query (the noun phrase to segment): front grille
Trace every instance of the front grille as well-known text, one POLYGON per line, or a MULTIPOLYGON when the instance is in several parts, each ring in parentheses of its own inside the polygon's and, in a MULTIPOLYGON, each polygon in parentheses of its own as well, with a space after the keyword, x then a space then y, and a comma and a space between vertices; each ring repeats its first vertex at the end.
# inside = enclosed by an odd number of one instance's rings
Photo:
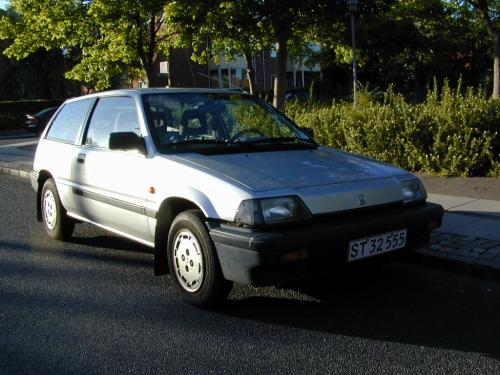
POLYGON ((402 211, 406 206, 401 202, 392 202, 386 204, 378 205, 374 206, 364 207, 342 211, 321 214, 313 215, 314 222, 321 223, 335 221, 345 219, 352 219, 366 217, 373 217, 379 215, 396 214, 402 211))

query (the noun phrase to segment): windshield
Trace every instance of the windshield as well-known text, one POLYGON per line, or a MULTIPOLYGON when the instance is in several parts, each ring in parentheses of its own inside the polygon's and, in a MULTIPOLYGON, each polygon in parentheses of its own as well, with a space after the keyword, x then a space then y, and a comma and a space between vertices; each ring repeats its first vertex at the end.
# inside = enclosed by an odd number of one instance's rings
POLYGON ((199 149, 201 144, 204 147, 251 145, 255 147, 273 144, 300 144, 313 142, 289 120, 264 102, 247 95, 238 94, 188 93, 161 93, 144 95, 144 105, 148 122, 156 144, 160 150, 166 150, 182 146, 193 149, 199 149))

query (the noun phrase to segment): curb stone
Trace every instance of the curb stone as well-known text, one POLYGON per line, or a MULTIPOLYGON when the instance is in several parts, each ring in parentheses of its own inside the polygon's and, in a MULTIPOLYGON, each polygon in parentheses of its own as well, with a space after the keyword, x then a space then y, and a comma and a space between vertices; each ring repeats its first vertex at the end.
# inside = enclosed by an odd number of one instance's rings
POLYGON ((14 176, 23 178, 24 179, 29 179, 29 172, 25 170, 15 168, 0 166, 0 173, 14 176))

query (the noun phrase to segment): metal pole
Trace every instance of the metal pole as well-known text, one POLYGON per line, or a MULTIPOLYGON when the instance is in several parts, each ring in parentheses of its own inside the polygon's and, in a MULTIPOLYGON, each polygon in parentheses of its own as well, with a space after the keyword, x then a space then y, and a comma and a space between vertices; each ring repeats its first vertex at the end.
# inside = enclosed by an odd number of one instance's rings
POLYGON ((220 60, 218 66, 218 76, 219 88, 223 88, 222 73, 222 69, 221 64, 222 66, 223 57, 221 53, 220 58, 220 60))
POLYGON ((356 44, 355 21, 355 11, 351 10, 351 20, 352 42, 353 56, 352 63, 353 85, 353 99, 354 107, 358 106, 357 105, 358 100, 357 93, 357 71, 356 48, 356 44))

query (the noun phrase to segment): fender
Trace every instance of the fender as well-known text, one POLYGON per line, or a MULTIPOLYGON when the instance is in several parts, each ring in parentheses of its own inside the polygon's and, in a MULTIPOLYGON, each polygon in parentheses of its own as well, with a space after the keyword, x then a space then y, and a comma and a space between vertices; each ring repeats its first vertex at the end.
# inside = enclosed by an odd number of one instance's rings
POLYGON ((165 196, 159 200, 160 203, 157 208, 155 231, 154 262, 154 272, 156 276, 169 273, 167 251, 168 235, 172 221, 179 213, 189 209, 200 209, 206 218, 210 218, 215 219, 219 217, 217 212, 214 207, 204 193, 196 189, 186 187, 178 191, 178 193, 172 196, 165 196))

